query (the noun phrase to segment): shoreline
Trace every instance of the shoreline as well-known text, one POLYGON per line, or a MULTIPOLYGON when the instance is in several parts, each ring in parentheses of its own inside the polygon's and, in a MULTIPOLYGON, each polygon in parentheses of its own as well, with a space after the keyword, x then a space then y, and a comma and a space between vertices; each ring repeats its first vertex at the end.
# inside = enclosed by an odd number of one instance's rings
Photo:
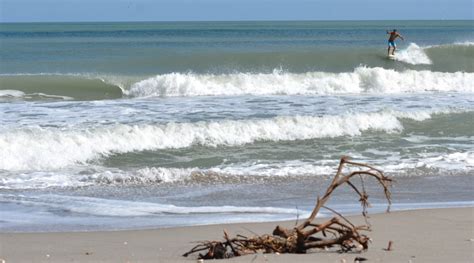
MULTIPOLYGON (((259 224, 266 224, 288 222, 294 222, 296 219, 296 213, 293 218, 287 219, 282 219, 247 221, 239 221, 226 223, 220 222, 214 222, 190 224, 163 225, 139 226, 124 228, 119 227, 113 228, 84 228, 78 229, 63 227, 44 230, 23 230, 20 228, 10 228, 0 229, 0 234, 28 234, 67 233, 107 232, 126 231, 137 231, 156 230, 176 228, 215 226, 222 225, 259 224)), ((402 203, 392 204, 389 211, 392 213, 422 210, 468 208, 474 208, 474 201, 458 201, 456 202, 440 202, 422 203, 406 204, 402 203)), ((377 215, 386 213, 387 203, 371 203, 372 208, 369 208, 369 216, 377 215)), ((357 212, 353 212, 339 211, 337 206, 335 210, 340 212, 346 217, 351 218, 358 217, 362 210, 359 203, 352 204, 357 208, 357 212)), ((324 214, 318 214, 318 218, 321 219, 331 218, 333 214, 326 210, 322 210, 324 214)), ((310 211, 308 211, 304 214, 299 214, 299 221, 309 216, 310 211)), ((37 228, 41 227, 39 224, 37 228)))
MULTIPOLYGON (((283 222, 246 223, 191 226, 154 229, 109 231, 75 232, 6 233, 0 233, 0 258, 8 262, 29 262, 33 261, 62 262, 69 261, 92 262, 128 262, 196 262, 197 254, 192 254, 187 258, 180 256, 191 249, 196 241, 205 240, 222 240, 223 230, 227 230, 231 236, 239 234, 250 236, 257 234, 270 234, 275 226, 279 225, 290 227, 294 225, 295 221, 285 221, 283 222)), ((311 262, 318 260, 322 262, 341 262, 342 258, 348 262, 353 262, 354 258, 360 256, 368 259, 372 262, 469 262, 474 260, 474 206, 463 208, 444 208, 398 211, 389 213, 371 214, 369 221, 374 229, 366 234, 374 240, 366 252, 341 254, 334 252, 321 251, 298 255, 294 254, 259 254, 233 258, 228 262, 286 262, 290 261, 311 262), (389 241, 393 241, 393 251, 384 251, 389 241)), ((364 222, 361 216, 347 216, 356 224, 364 222)))

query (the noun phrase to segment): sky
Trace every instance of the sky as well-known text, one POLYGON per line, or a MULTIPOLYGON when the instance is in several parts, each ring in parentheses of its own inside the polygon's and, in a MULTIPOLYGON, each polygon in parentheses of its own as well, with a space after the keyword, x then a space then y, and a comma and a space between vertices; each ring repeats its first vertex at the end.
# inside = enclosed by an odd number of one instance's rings
POLYGON ((395 20, 456 19, 473 19, 473 0, 331 0, 0 0, 0 22, 63 22, 86 21, 216 21, 265 20, 395 20))

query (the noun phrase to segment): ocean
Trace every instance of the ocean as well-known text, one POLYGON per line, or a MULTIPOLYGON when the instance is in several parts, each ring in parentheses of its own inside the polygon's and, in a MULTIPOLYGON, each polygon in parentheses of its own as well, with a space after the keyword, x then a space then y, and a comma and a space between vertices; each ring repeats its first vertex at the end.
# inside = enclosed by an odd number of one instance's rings
MULTIPOLYGON (((81 23, 0 23, 0 232, 84 231, 152 228, 203 224, 301 219, 310 213, 318 195, 322 195, 335 172, 342 155, 380 168, 395 180, 392 190, 393 210, 474 206, 474 21, 364 21, 192 22, 81 23), (387 59, 387 31, 396 28, 406 39, 398 42, 396 61, 387 59)), ((357 214, 360 210, 357 196, 348 188, 336 191, 328 206, 346 214, 357 214)), ((366 181, 372 205, 368 213, 383 212, 387 206, 383 192, 374 182, 366 181)), ((328 210, 320 216, 330 216, 328 210)))

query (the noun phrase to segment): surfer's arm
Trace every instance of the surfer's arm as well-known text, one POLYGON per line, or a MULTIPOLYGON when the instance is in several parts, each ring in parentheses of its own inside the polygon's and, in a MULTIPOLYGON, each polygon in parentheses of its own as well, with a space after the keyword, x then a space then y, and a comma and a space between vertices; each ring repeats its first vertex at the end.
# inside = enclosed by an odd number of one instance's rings
POLYGON ((404 37, 402 35, 398 34, 398 38, 399 36, 401 40, 402 39, 404 42, 404 37))

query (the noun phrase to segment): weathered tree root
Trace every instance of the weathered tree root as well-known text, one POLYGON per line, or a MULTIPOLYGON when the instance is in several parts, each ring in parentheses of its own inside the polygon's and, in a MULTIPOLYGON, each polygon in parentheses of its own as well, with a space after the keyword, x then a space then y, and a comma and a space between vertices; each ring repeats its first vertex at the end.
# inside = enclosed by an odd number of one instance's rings
POLYGON ((199 254, 199 259, 219 259, 261 252, 266 253, 305 253, 310 249, 316 248, 325 249, 332 247, 338 247, 340 252, 360 251, 368 249, 369 237, 361 233, 361 231, 370 231, 370 225, 367 220, 367 209, 370 205, 368 201, 368 195, 365 189, 364 182, 364 177, 372 177, 377 180, 382 187, 384 191, 388 204, 387 212, 389 211, 391 203, 390 188, 392 180, 384 175, 382 171, 365 164, 350 161, 348 157, 342 157, 336 174, 333 180, 323 196, 317 198, 316 204, 310 216, 303 222, 292 229, 287 229, 280 226, 276 227, 271 235, 254 236, 250 238, 240 235, 234 238, 230 238, 224 229, 224 241, 203 241, 182 256, 186 256, 193 253, 207 250, 207 254, 199 254), (336 188, 344 184, 349 185, 359 197, 362 207, 362 214, 366 223, 365 225, 357 226, 353 224, 346 218, 337 212, 329 208, 324 206, 336 188), (313 223, 316 217, 321 208, 327 209, 335 214, 333 218, 323 223, 313 223), (360 170, 350 172, 344 176, 343 169, 345 164, 359 167, 360 170), (360 189, 349 180, 356 176, 360 177, 362 189, 360 189))

